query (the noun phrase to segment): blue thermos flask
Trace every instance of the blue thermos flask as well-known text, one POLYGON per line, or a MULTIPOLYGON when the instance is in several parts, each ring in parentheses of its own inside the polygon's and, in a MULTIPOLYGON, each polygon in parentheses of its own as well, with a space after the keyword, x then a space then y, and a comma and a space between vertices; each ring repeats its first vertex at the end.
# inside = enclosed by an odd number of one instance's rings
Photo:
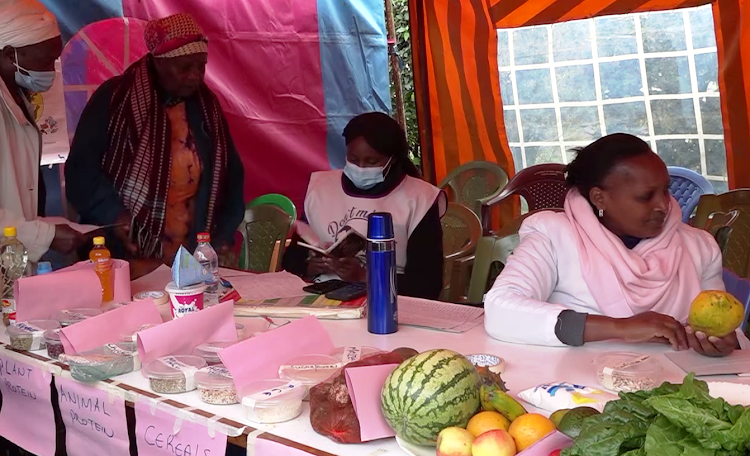
POLYGON ((368 306, 367 310, 368 326, 368 332, 375 334, 388 334, 396 332, 398 328, 397 299, 396 244, 394 233, 392 215, 388 213, 371 213, 368 217, 368 247, 367 252, 368 306))

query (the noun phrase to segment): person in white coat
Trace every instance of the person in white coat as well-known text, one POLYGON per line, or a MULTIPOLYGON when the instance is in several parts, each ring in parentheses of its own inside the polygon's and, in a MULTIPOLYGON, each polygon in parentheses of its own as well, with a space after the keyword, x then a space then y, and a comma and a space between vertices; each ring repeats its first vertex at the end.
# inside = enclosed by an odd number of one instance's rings
POLYGON ((37 262, 49 249, 64 253, 72 252, 84 242, 85 237, 67 225, 52 225, 37 218, 43 208, 43 183, 40 176, 40 162, 42 141, 28 96, 31 92, 43 92, 50 89, 55 77, 54 65, 62 50, 62 39, 54 16, 40 3, 35 0, 0 0, 0 228, 13 225, 17 228, 19 240, 28 248, 30 261, 37 262))
POLYGON ((520 228, 520 242, 485 299, 485 328, 492 337, 509 342, 553 346, 580 346, 587 342, 617 339, 633 343, 656 342, 671 344, 675 350, 693 349, 697 352, 712 356, 727 355, 737 348, 750 346, 748 340, 739 330, 721 338, 709 337, 686 326, 691 302, 701 290, 724 290, 721 253, 713 237, 707 232, 682 223, 680 207, 669 191, 670 179, 665 165, 643 140, 627 134, 614 134, 602 138, 577 151, 577 156, 567 167, 568 194, 563 212, 546 211, 529 217, 520 228))

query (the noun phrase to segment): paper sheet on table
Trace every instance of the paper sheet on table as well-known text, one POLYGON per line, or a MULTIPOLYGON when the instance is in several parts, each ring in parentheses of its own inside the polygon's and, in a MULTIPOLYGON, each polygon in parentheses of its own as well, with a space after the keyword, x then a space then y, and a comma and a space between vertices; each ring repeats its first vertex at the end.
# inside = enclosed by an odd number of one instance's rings
POLYGON ((750 373, 750 350, 736 350, 728 356, 724 357, 707 357, 690 350, 691 351, 671 352, 665 354, 671 361, 686 372, 695 372, 696 376, 739 374, 750 373))
POLYGON ((248 301, 295 297, 302 296, 306 294, 302 289, 307 285, 302 279, 295 275, 287 272, 277 272, 234 277, 232 278, 231 283, 233 287, 240 295, 243 299, 248 301))
POLYGON ((417 298, 398 296, 398 314, 399 324, 415 326, 449 332, 463 333, 483 323, 484 310, 476 307, 446 303, 417 298))
POLYGON ((131 284, 131 290, 134 295, 141 292, 148 291, 163 291, 168 283, 172 281, 172 275, 171 268, 165 265, 161 265, 157 269, 150 273, 135 280, 131 284))
POLYGON ((62 217, 43 217, 42 220, 47 223, 57 225, 67 225, 71 228, 81 233, 86 234, 103 228, 98 226, 92 225, 85 225, 76 223, 66 219, 62 217))

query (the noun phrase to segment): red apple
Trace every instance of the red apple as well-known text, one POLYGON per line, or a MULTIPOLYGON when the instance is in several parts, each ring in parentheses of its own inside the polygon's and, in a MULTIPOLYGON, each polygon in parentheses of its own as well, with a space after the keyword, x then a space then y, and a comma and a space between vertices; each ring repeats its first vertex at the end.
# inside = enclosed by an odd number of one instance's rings
POLYGON ((514 439, 510 435, 507 431, 500 429, 494 429, 486 432, 478 436, 474 441, 472 448, 472 456, 512 456, 516 455, 517 451, 514 439))

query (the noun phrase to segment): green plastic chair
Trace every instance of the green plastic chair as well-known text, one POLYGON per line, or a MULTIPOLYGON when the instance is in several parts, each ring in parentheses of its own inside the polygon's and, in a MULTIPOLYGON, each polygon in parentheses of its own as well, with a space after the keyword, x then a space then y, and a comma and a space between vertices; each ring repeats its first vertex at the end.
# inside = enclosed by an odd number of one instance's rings
POLYGON ((454 270, 454 263, 458 260, 473 254, 478 240, 482 234, 481 222, 475 213, 468 208, 457 203, 449 202, 446 213, 441 220, 443 239, 444 269, 442 299, 455 302, 461 298, 465 291, 460 290, 456 274, 461 274, 460 270, 454 270))
POLYGON ((481 217, 481 208, 484 203, 499 195, 508 182, 508 174, 496 163, 485 161, 472 161, 453 170, 437 187, 444 189, 449 189, 448 193, 451 200, 469 208, 479 217, 481 217))
POLYGON ((288 214, 276 205, 264 204, 246 209, 244 219, 239 229, 243 238, 241 259, 239 265, 240 269, 259 273, 280 271, 283 257, 286 246, 286 240, 293 221, 288 214))
POLYGON ((467 299, 471 303, 477 303, 482 302, 486 291, 491 287, 494 280, 507 262, 509 257, 520 241, 519 234, 513 234, 503 237, 488 236, 480 238, 477 244, 476 252, 474 257, 473 268, 469 285, 467 299))
POLYGON ((279 207, 291 217, 293 221, 297 219, 297 212, 296 207, 292 200, 285 196, 280 194, 270 193, 272 194, 266 194, 256 198, 246 205, 246 209, 260 205, 273 205, 279 207))

